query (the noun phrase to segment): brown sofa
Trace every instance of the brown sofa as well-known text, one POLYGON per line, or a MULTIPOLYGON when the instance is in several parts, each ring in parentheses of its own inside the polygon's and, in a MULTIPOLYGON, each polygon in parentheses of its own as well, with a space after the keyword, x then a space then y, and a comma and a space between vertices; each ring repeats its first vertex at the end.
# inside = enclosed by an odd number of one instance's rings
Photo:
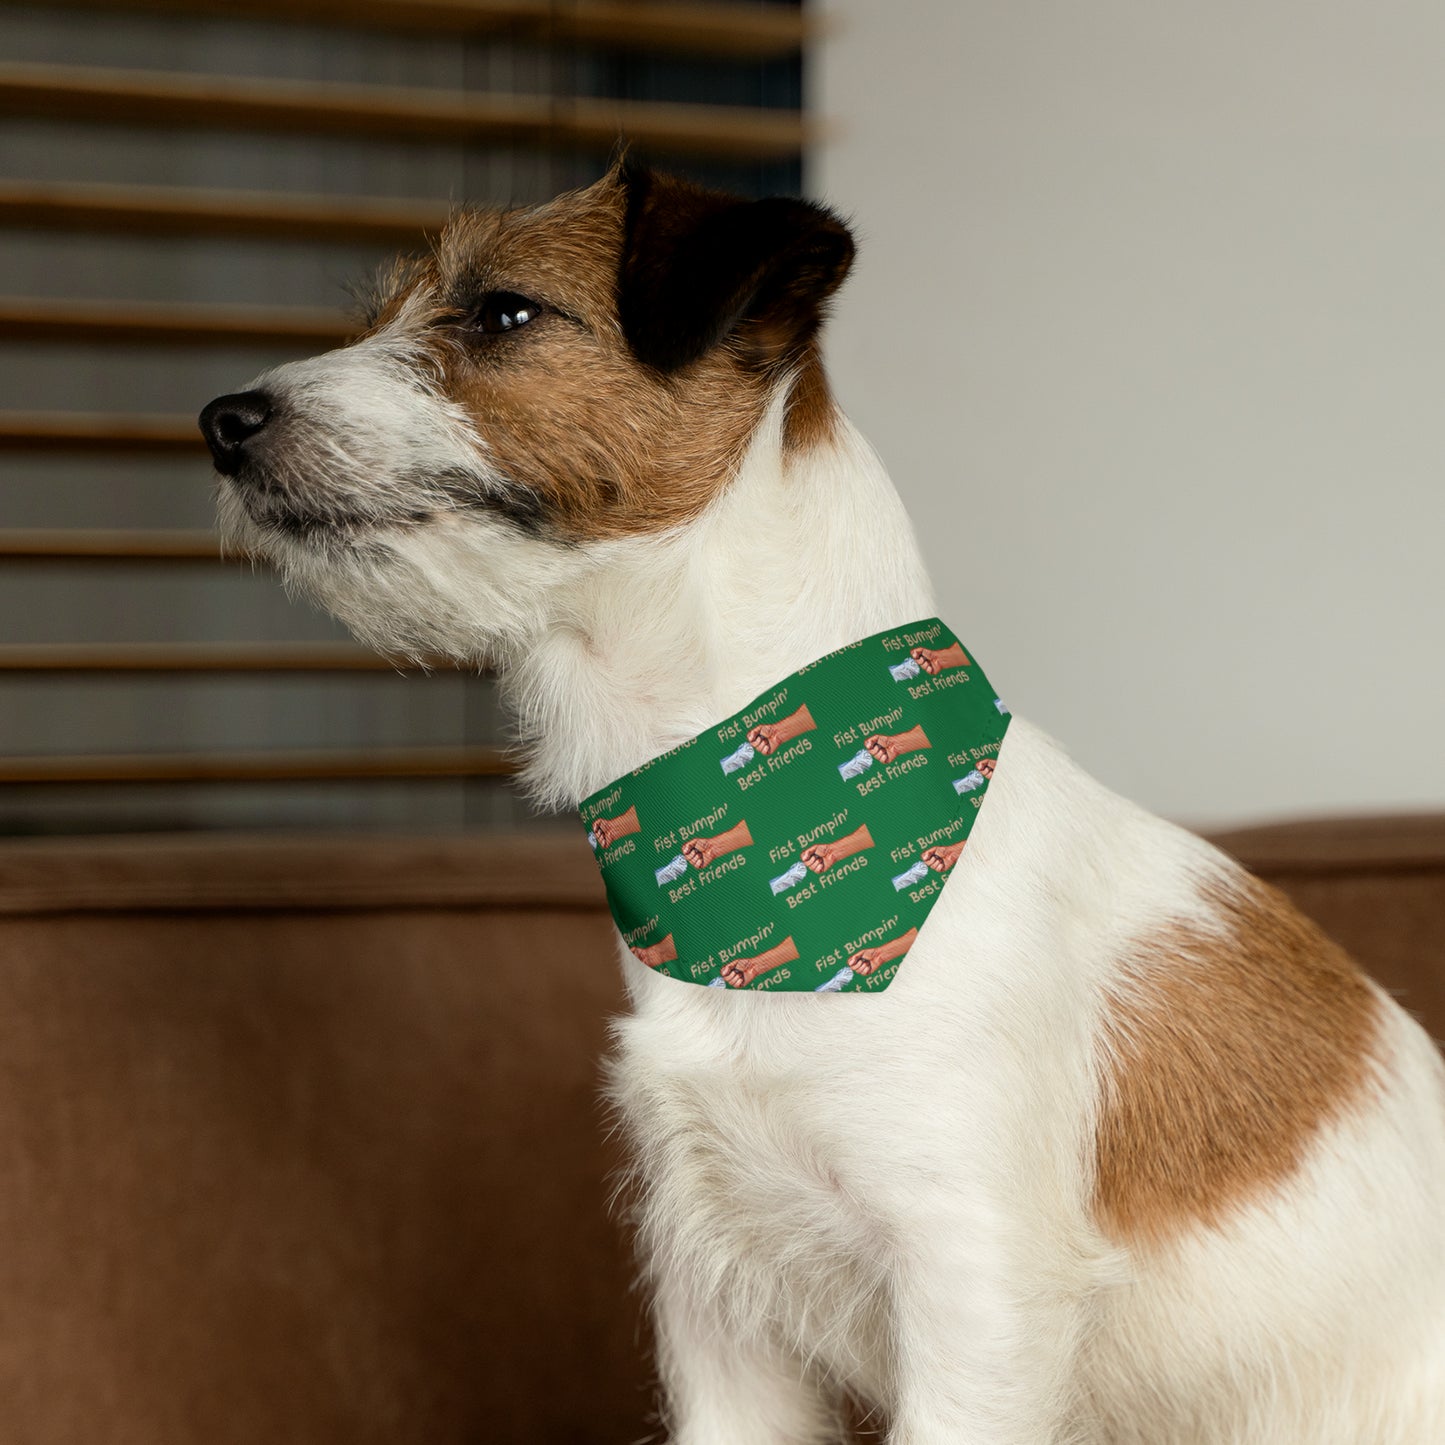
MULTIPOLYGON (((382 1445, 623 1444, 655 1430, 644 1325, 622 1235, 604 1206, 614 1166, 598 1098, 599 1060, 620 993, 604 907, 585 847, 569 835, 435 840, 210 837, 0 843, 0 1439, 31 1445, 382 1445)), ((1288 891, 1440 1034, 1445 1034, 1445 817, 1320 822, 1235 832, 1220 841, 1288 891)))

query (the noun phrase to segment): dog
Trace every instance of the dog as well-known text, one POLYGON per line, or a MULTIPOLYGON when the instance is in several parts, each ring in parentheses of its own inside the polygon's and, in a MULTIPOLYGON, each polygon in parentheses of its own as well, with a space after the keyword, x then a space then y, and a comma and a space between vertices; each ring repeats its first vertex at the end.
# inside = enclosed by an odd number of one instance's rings
MULTIPOLYGON (((875 1409, 893 1445, 1419 1445, 1445 1440, 1445 1067, 1426 1034, 1290 905, 1204 842, 1108 793, 1033 726, 1012 720, 983 810, 905 967, 885 994, 858 1000, 687 987, 619 944, 632 1012, 617 1024, 611 1087, 637 1161, 639 1243, 654 1310, 666 1424, 675 1445, 819 1445, 839 1439, 848 1399, 875 1409)), ((913 532, 881 462, 833 403, 819 355, 819 328, 855 253, 848 227, 828 209, 793 199, 739 200, 622 159, 598 184, 526 210, 458 212, 430 256, 394 268, 354 344, 270 372, 204 409, 224 531, 387 653, 493 665, 520 729, 528 785, 546 804, 571 805, 728 715, 822 654, 935 611, 913 532)))

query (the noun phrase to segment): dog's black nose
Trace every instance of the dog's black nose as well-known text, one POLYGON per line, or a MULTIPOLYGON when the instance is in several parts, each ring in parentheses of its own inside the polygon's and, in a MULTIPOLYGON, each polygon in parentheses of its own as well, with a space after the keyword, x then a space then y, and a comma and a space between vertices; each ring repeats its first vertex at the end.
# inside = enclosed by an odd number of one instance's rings
POLYGON ((272 414, 272 398, 263 391, 249 391, 219 397, 208 404, 200 413, 199 424, 218 471, 227 476, 235 475, 244 463, 246 443, 265 427, 272 414))

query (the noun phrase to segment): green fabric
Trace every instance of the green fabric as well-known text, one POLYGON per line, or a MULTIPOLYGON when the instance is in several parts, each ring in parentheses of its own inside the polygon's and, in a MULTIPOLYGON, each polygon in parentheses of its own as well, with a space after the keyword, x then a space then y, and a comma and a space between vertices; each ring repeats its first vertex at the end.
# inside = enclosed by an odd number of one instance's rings
POLYGON ((940 620, 929 619, 855 642, 797 671, 732 717, 593 794, 580 806, 623 940, 644 963, 673 979, 707 986, 819 992, 875 992, 888 987, 941 891, 982 804, 1010 715, 986 679, 940 620))

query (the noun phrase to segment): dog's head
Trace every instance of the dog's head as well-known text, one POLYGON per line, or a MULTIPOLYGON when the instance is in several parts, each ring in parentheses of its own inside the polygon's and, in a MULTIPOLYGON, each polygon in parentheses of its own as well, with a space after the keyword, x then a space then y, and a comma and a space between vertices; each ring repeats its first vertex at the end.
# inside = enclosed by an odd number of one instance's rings
POLYGON ((780 386, 790 386, 788 434, 802 446, 827 429, 831 412, 813 345, 827 300, 846 274, 854 250, 846 226, 821 207, 790 199, 745 201, 624 163, 587 189, 526 210, 460 212, 429 256, 397 265, 379 290, 366 333, 342 349, 266 373, 244 391, 207 405, 200 422, 221 478, 220 515, 231 542, 267 556, 366 637, 400 651, 478 654, 506 645, 525 626, 531 591, 578 564, 577 552, 684 526, 725 488, 780 386))

